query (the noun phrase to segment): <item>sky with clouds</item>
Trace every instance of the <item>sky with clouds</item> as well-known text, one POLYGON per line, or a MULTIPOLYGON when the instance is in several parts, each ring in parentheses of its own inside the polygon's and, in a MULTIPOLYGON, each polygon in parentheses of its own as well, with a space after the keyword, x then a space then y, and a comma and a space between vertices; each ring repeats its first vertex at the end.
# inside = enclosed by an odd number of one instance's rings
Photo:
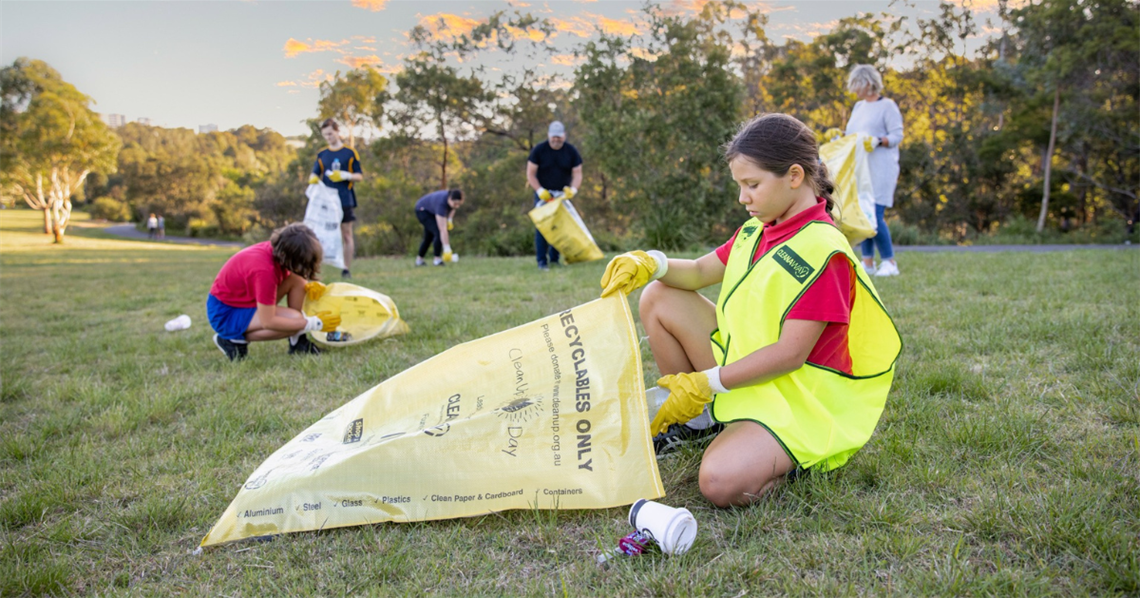
MULTIPOLYGON (((555 50, 528 60, 542 73, 569 79, 576 64, 571 50, 600 31, 632 36, 641 32, 641 1, 609 0, 582 1, 492 0, 459 2, 444 0, 258 1, 197 1, 3 0, 0 4, 0 59, 6 65, 22 56, 47 61, 69 82, 94 99, 97 112, 123 114, 130 122, 144 117, 159 126, 196 128, 203 124, 215 124, 224 130, 246 124, 272 128, 288 136, 307 132, 302 120, 315 116, 319 83, 337 72, 368 64, 389 75, 401 66, 403 57, 412 51, 407 32, 418 23, 440 32, 462 33, 499 10, 528 12, 553 21, 559 31, 547 41, 555 50)), ((746 2, 769 13, 768 36, 778 42, 790 37, 806 41, 829 30, 838 18, 864 12, 894 12, 914 18, 932 16, 939 5, 933 0, 912 1, 911 6, 891 6, 890 0, 808 0, 792 1, 746 2)), ((698 10, 705 0, 666 0, 656 3, 669 12, 688 13, 698 10)), ((490 71, 508 70, 520 64, 489 53, 478 60, 490 71)), ((970 1, 983 26, 997 0, 970 1)))

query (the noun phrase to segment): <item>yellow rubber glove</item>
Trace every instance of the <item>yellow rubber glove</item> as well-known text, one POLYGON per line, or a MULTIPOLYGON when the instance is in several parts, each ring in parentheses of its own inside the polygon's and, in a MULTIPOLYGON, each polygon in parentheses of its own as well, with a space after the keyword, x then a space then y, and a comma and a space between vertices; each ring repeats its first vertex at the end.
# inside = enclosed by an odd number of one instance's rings
POLYGON ((454 225, 453 220, 449 218, 447 221, 447 229, 448 231, 452 231, 454 229, 454 225))
POLYGON ((600 283, 602 290, 601 296, 606 297, 618 291, 628 294, 648 283, 658 268, 658 263, 654 258, 644 251, 632 251, 615 257, 611 260, 603 274, 600 283))
POLYGON ((655 435, 665 432, 669 425, 684 423, 700 415, 705 405, 713 400, 714 394, 708 375, 704 372, 692 372, 664 376, 658 380, 657 385, 669 389, 670 394, 666 402, 662 405, 650 426, 651 434, 655 435))
POLYGON ((331 171, 328 175, 328 177, 331 181, 336 182, 346 181, 351 179, 351 173, 347 171, 331 171))
POLYGON ((538 197, 544 201, 548 202, 552 200, 553 197, 549 190, 545 189, 546 188, 541 188, 538 192, 538 197))
POLYGON ((867 153, 871 153, 875 149, 876 145, 875 141, 872 137, 868 136, 863 136, 863 148, 867 153))
POLYGON ((577 194, 578 190, 576 188, 569 186, 563 187, 564 199, 572 199, 577 194))
POLYGON ((450 245, 443 245, 442 261, 445 263, 451 262, 452 260, 453 253, 451 249, 450 245))
POLYGON ((330 332, 335 330, 341 323, 341 317, 339 313, 335 313, 328 311, 322 311, 315 314, 322 322, 321 332, 330 332))
POLYGON ((319 176, 315 174, 311 174, 308 180, 308 184, 310 185, 317 184, 321 181, 319 176))
POLYGON ((319 300, 327 289, 327 286, 317 281, 312 281, 305 284, 304 288, 306 292, 306 296, 308 300, 313 301, 319 300))
POLYGON ((825 142, 829 142, 844 136, 844 132, 838 128, 829 128, 824 134, 824 138, 825 142))

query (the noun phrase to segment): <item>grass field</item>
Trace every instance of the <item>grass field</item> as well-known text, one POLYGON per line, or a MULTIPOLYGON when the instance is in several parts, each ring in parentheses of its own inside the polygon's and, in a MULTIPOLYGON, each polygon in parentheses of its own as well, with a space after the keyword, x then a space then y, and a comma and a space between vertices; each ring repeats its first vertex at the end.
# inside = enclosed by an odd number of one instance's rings
POLYGON ((300 359, 288 357, 283 342, 254 345, 246 362, 229 363, 213 345, 203 303, 214 274, 234 250, 119 241, 92 227, 73 226, 65 246, 52 246, 35 212, 6 209, 0 219, 0 596, 45 595, 265 596, 288 595, 592 596, 923 595, 1138 595, 1140 589, 1140 250, 1096 250, 1038 254, 902 254, 903 277, 881 281, 880 291, 906 342, 887 409, 870 444, 844 468, 784 487, 749 509, 716 510, 701 499, 696 481, 700 452, 692 449, 660 461, 668 504, 690 508, 701 526, 694 549, 682 556, 641 555, 597 566, 593 557, 627 533, 626 509, 591 511, 514 511, 461 520, 370 526, 284 536, 272 542, 235 545, 190 555, 251 472, 272 452, 323 415, 385 379, 455 344, 503 330, 597 297, 602 261, 539 273, 530 258, 464 258, 456 267, 414 269, 410 258, 373 258, 354 265, 354 282, 390 294, 413 329, 410 335, 300 359), (162 323, 183 312, 194 318, 191 330, 167 334, 162 323))

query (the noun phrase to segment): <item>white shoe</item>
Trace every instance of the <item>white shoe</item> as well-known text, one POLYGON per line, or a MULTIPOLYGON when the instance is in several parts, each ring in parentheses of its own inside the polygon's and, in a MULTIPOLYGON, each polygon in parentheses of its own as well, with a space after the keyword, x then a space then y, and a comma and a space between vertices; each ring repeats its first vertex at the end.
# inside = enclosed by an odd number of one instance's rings
POLYGON ((873 274, 878 277, 895 276, 901 274, 895 261, 885 260, 880 263, 879 267, 873 274))
POLYGON ((868 275, 874 275, 876 271, 876 268, 873 263, 870 265, 868 265, 863 261, 862 266, 868 275))

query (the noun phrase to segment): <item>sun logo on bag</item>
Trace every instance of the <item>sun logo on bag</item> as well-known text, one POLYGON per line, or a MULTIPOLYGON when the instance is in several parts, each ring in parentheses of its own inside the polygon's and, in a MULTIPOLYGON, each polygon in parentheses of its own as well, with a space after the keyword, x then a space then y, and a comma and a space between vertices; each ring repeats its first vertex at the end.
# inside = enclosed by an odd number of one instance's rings
POLYGON ((541 395, 537 397, 525 397, 512 400, 497 409, 496 412, 499 416, 504 418, 513 423, 520 423, 528 421, 532 419, 542 411, 542 402, 541 395))

